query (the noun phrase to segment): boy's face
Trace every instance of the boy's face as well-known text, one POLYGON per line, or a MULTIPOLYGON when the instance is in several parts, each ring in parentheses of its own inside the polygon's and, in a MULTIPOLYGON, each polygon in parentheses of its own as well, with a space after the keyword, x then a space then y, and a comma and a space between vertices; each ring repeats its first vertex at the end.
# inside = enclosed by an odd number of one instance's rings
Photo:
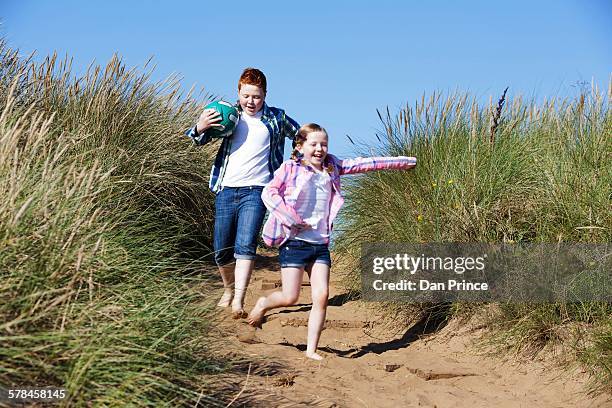
POLYGON ((241 84, 239 91, 239 103, 244 112, 251 116, 255 115, 258 112, 263 108, 265 98, 265 94, 262 88, 258 86, 249 84, 241 84))
POLYGON ((298 150, 303 154, 303 158, 311 163, 316 168, 320 170, 323 168, 323 163, 328 151, 328 138, 326 133, 317 131, 318 132, 312 132, 308 134, 306 139, 301 146, 298 146, 298 150))

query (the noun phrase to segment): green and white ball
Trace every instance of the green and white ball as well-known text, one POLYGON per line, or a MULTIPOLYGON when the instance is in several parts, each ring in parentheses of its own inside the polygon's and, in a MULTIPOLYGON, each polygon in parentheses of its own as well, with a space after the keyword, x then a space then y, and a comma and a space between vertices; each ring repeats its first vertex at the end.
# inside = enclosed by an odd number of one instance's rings
POLYGON ((236 108, 230 103, 223 101, 215 101, 205 106, 205 109, 214 109, 220 114, 221 118, 220 122, 217 123, 223 127, 211 127, 207 132, 214 138, 222 138, 230 136, 233 132, 239 120, 239 114, 236 108))

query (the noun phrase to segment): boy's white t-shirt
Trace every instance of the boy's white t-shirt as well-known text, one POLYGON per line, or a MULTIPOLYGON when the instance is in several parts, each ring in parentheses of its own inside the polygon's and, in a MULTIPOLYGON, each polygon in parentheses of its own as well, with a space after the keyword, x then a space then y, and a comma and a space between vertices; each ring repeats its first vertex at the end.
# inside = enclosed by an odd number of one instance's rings
POLYGON ((295 203, 295 210, 302 218, 304 222, 310 225, 313 229, 306 229, 299 232, 294 238, 300 240, 312 243, 322 244, 328 241, 329 235, 329 227, 328 223, 332 190, 331 179, 328 173, 324 171, 319 171, 315 169, 315 173, 310 180, 312 184, 301 191, 299 200, 295 203))
POLYGON ((270 134, 265 124, 261 121, 262 111, 260 111, 253 116, 248 115, 244 112, 240 115, 240 119, 232 136, 231 147, 228 162, 222 182, 222 187, 265 186, 270 180, 270 172, 268 164, 270 149, 270 134))

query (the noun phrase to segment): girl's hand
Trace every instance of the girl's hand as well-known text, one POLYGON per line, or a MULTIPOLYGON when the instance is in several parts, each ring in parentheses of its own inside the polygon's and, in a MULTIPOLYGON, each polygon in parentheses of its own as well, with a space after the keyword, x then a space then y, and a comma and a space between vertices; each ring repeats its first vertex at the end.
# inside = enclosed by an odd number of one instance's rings
POLYGON ((217 110, 213 109, 205 109, 200 116, 196 125, 197 129, 197 133, 200 134, 212 127, 223 127, 218 123, 221 119, 221 115, 217 110))
POLYGON ((303 222, 299 224, 295 224, 294 227, 295 228, 299 231, 302 231, 307 229, 311 229, 312 227, 311 225, 304 222, 303 222))

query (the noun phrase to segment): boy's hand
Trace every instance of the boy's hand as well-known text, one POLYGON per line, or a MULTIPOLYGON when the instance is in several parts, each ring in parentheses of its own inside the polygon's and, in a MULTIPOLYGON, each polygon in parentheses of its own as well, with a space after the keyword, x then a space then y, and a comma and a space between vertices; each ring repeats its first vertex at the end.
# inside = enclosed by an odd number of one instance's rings
POLYGON ((217 127, 221 128, 222 126, 218 123, 221 119, 221 115, 217 110, 213 109, 205 109, 200 116, 196 124, 197 128, 197 132, 200 134, 205 131, 212 127, 217 127))

